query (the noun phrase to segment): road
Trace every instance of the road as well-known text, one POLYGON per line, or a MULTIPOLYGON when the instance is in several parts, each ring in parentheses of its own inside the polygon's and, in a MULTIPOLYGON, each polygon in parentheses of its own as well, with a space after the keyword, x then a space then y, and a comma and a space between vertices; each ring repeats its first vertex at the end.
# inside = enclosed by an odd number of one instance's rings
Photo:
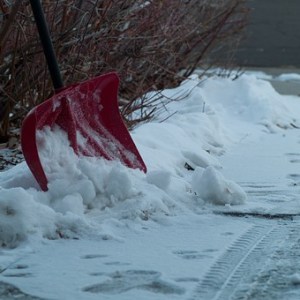
POLYGON ((289 0, 288 3, 283 0, 247 0, 247 4, 252 10, 250 17, 250 22, 245 33, 246 37, 240 47, 236 56, 237 62, 245 66, 268 67, 300 67, 300 17, 299 19, 300 3, 298 0, 289 0))

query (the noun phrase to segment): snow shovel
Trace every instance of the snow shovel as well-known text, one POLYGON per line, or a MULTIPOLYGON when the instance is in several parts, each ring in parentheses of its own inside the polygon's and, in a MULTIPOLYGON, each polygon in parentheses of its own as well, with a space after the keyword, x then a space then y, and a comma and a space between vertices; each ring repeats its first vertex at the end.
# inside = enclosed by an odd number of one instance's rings
POLYGON ((46 126, 52 127, 56 124, 66 132, 71 146, 76 154, 85 156, 102 157, 108 160, 118 160, 125 165, 131 168, 138 168, 146 173, 146 167, 123 121, 118 108, 118 101, 117 97, 119 82, 118 77, 116 73, 109 73, 64 88, 54 50, 40 0, 30 0, 31 5, 53 84, 55 92, 54 96, 32 109, 25 118, 22 125, 21 134, 21 145, 24 157, 30 169, 37 181, 43 191, 48 191, 48 181, 41 162, 38 151, 36 136, 36 132, 46 126))

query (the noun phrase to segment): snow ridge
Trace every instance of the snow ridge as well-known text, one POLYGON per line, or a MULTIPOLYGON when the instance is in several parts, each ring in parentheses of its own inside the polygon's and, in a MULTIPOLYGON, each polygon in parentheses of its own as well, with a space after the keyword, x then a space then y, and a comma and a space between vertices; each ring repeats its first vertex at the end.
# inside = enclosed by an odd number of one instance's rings
POLYGON ((70 147, 66 134, 59 127, 45 128, 37 134, 40 157, 49 179, 49 191, 44 193, 40 190, 25 163, 20 164, 13 169, 0 173, 0 245, 7 247, 16 247, 24 241, 65 238, 93 238, 118 239, 119 227, 140 226, 146 220, 156 221, 183 213, 191 214, 198 213, 214 205, 228 206, 245 204, 247 196, 241 187, 222 175, 222 166, 217 158, 234 144, 244 139, 246 130, 252 127, 261 134, 295 127, 296 113, 290 110, 284 102, 284 98, 275 91, 269 83, 254 76, 245 74, 237 80, 215 77, 199 79, 197 75, 192 76, 177 88, 162 91, 166 105, 166 110, 160 112, 153 121, 141 125, 132 132, 133 138, 149 170, 148 174, 127 168, 117 161, 83 157, 77 157, 70 147), (169 103, 169 99, 183 94, 187 96, 183 99, 169 103))

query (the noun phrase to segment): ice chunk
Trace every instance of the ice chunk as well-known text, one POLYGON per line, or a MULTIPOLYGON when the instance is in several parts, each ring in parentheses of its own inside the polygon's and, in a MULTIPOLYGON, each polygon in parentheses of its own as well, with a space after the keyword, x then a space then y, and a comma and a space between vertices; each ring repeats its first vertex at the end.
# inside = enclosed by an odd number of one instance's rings
POLYGON ((201 198, 205 201, 208 202, 219 205, 224 205, 228 204, 232 205, 236 205, 244 203, 246 199, 246 194, 241 187, 234 182, 230 180, 226 180, 224 176, 217 170, 213 167, 209 166, 204 170, 200 168, 196 168, 195 172, 192 178, 192 188, 195 193, 201 198))

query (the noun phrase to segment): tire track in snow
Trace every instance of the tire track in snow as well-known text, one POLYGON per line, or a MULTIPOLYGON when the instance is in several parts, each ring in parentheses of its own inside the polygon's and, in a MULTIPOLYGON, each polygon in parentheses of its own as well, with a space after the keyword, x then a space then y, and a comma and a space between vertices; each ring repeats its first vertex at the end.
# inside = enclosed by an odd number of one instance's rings
MULTIPOLYGON (((244 284, 247 282, 252 282, 254 277, 259 273, 269 257, 273 255, 281 244, 290 233, 296 231, 295 228, 300 226, 282 221, 276 222, 267 221, 262 225, 255 225, 233 243, 233 244, 215 263, 196 288, 190 300, 224 299, 249 299, 241 297, 234 292, 242 289, 245 293, 244 284)), ((246 287, 249 291, 249 286, 246 287)))
POLYGON ((297 225, 291 226, 286 238, 282 244, 282 246, 277 249, 266 262, 263 268, 252 277, 248 277, 244 284, 237 289, 232 298, 233 299, 253 300, 264 299, 283 299, 296 300, 300 299, 300 291, 299 287, 300 283, 300 242, 299 233, 300 225, 298 221, 297 225))

